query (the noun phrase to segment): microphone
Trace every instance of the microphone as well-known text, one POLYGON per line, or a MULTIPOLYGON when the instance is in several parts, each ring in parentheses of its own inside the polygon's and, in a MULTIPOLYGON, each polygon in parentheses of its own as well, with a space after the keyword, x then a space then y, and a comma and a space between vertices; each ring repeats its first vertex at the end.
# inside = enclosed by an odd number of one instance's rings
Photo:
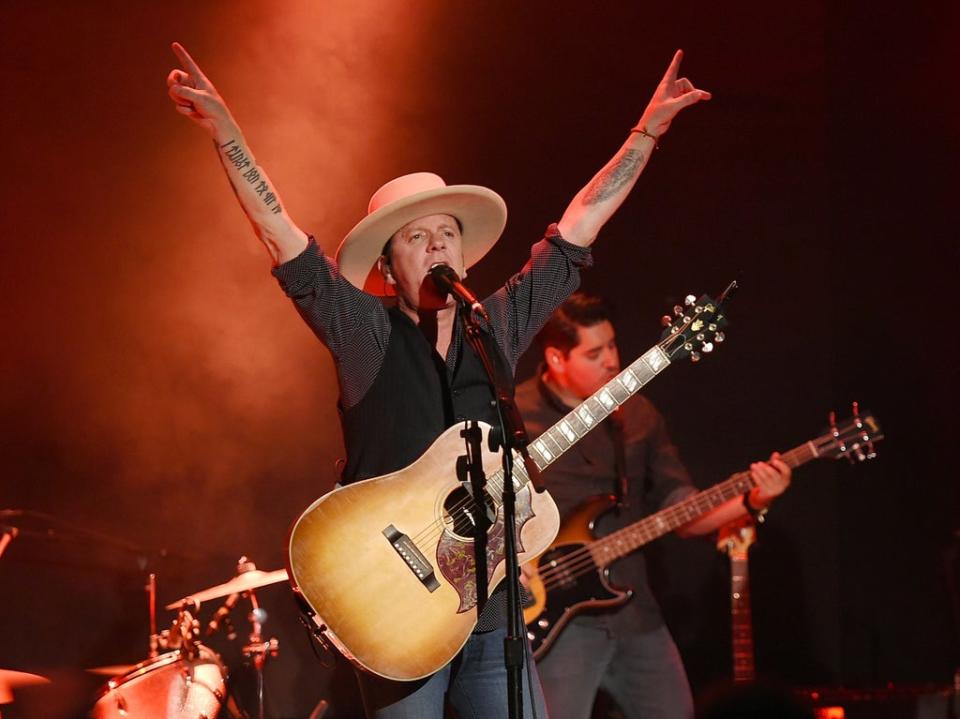
POLYGON ((434 283, 438 289, 451 295, 463 306, 469 307, 473 314, 489 322, 489 317, 485 309, 472 292, 462 284, 460 277, 449 265, 442 263, 436 263, 430 268, 429 273, 434 283))
POLYGON ((216 632, 222 622, 226 624, 225 619, 228 621, 227 616, 240 598, 240 593, 233 593, 228 597, 224 603, 214 614, 207 626, 206 635, 211 636, 216 632))

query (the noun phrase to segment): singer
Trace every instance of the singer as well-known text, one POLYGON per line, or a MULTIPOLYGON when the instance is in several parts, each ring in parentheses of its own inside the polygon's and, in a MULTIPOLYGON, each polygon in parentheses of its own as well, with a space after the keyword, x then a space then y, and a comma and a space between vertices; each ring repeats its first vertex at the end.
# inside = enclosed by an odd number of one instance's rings
MULTIPOLYGON (((448 185, 437 175, 423 172, 406 175, 387 183, 372 196, 367 215, 345 236, 333 260, 293 221, 280 201, 279 193, 257 161, 222 97, 183 47, 173 45, 181 67, 168 74, 169 93, 176 110, 209 133, 238 200, 274 262, 273 273, 302 316, 335 358, 340 388, 340 413, 347 455, 341 481, 348 483, 396 471, 414 462, 447 427, 469 418, 494 423, 492 396, 479 360, 465 341, 456 298, 432 279, 431 267, 445 264, 459 279, 495 245, 506 224, 506 205, 494 191, 474 185, 448 185), (386 296, 396 297, 389 309, 380 299, 386 296)), ((682 54, 678 50, 640 118, 616 153, 572 199, 558 223, 550 224, 543 239, 534 244, 525 267, 481 303, 490 317, 484 328, 498 351, 493 359, 502 376, 512 378, 518 358, 553 311, 579 284, 580 270, 592 264, 589 246, 632 189, 655 147, 679 111, 711 96, 678 74, 682 54)), ((462 717, 506 718, 507 706, 503 650, 505 631, 504 592, 494 589, 472 635, 455 660, 431 676, 417 682, 393 682, 358 672, 368 717, 442 719, 446 698, 462 717)), ((524 716, 547 717, 540 684, 528 653, 523 692, 524 716)), ((362 586, 344 589, 362 593, 362 586)))

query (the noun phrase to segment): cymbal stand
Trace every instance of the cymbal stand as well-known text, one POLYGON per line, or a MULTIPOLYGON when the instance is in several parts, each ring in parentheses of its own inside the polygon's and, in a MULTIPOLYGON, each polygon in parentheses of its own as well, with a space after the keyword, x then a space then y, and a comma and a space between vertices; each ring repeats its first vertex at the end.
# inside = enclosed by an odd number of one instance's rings
POLYGON ((152 659, 158 656, 160 641, 160 635, 157 631, 156 614, 156 592, 157 586, 155 573, 149 573, 148 582, 145 588, 148 595, 148 605, 150 629, 148 657, 152 659))
POLYGON ((279 649, 279 643, 276 638, 262 639, 262 626, 268 619, 267 611, 260 607, 253 589, 247 592, 252 608, 248 618, 252 626, 248 642, 242 650, 244 657, 251 662, 256 672, 257 682, 258 719, 264 719, 264 695, 263 668, 268 656, 277 656, 279 649))

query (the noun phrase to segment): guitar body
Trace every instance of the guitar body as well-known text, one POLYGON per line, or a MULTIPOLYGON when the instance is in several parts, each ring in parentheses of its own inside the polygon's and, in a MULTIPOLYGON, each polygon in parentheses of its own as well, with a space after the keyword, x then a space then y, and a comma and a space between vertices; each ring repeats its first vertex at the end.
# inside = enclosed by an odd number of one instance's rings
MULTIPOLYGON (((502 482, 500 454, 488 450, 490 426, 481 422, 460 424, 446 430, 416 462, 397 472, 338 488, 314 502, 295 522, 289 535, 288 570, 295 594, 305 614, 317 625, 317 635, 327 639, 360 668, 393 680, 414 680, 433 674, 455 656, 472 632, 478 617, 474 538, 477 517, 486 512, 491 524, 485 533, 488 588, 491 592, 505 575, 503 552, 505 531, 500 500, 502 482), (462 465, 467 453, 462 433, 471 424, 481 430, 473 452, 489 481, 488 495, 475 503, 462 465)), ((733 283, 717 302, 706 296, 687 302, 665 329, 661 340, 528 446, 529 460, 541 471, 678 358, 691 357, 722 341, 726 320, 719 310, 733 283)), ((542 554, 552 543, 560 526, 558 509, 549 494, 532 492, 522 463, 515 463, 517 553, 521 565, 542 554)), ((628 600, 631 592, 614 589, 607 584, 606 561, 595 564, 547 602, 547 582, 539 580, 539 614, 549 607, 560 626, 586 607, 614 607, 628 600)), ((566 548, 552 548, 568 554, 591 543, 593 522, 611 503, 604 497, 572 514, 562 538, 566 548)))
POLYGON ((563 520, 555 541, 525 572, 528 576, 528 587, 534 597, 534 604, 524 609, 524 618, 535 659, 539 660, 547 653, 568 622, 577 615, 595 610, 608 610, 625 604, 632 597, 632 590, 616 588, 608 582, 609 568, 600 565, 590 553, 589 546, 595 541, 594 528, 598 519, 615 507, 615 498, 606 494, 589 498, 579 505, 563 520), (578 560, 572 559, 571 555, 578 552, 582 558, 578 560))
MULTIPOLYGON (((403 470, 336 489, 314 502, 293 525, 289 538, 289 575, 301 605, 327 639, 358 667, 393 680, 413 680, 430 675, 448 663, 466 642, 478 619, 474 542, 469 534, 471 513, 480 511, 458 478, 458 459, 466 453, 460 424, 446 430, 423 456, 403 470)), ((557 507, 547 492, 537 494, 528 484, 517 490, 517 550, 521 564, 543 552, 555 536, 560 522, 557 507)), ((494 521, 487 532, 487 574, 491 593, 505 574, 503 554, 504 529, 499 485, 491 481, 501 468, 501 455, 488 451, 489 424, 477 423, 482 431, 481 460, 488 481, 488 515, 494 521)))

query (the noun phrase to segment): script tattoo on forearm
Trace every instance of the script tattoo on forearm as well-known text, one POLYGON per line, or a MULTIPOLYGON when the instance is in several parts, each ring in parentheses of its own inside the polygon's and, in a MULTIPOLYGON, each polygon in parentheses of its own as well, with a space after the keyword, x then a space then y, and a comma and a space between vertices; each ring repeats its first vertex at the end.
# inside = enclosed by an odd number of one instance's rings
POLYGON ((583 199, 584 205, 596 204, 608 199, 620 190, 635 177, 638 167, 644 162, 644 154, 640 150, 630 149, 625 152, 593 179, 588 187, 583 199))
POLYGON ((230 140, 219 147, 219 151, 223 154, 225 163, 237 169, 241 178, 254 187, 255 191, 273 214, 280 214, 283 210, 276 195, 271 189, 269 185, 262 177, 255 165, 239 144, 234 140, 230 140))

